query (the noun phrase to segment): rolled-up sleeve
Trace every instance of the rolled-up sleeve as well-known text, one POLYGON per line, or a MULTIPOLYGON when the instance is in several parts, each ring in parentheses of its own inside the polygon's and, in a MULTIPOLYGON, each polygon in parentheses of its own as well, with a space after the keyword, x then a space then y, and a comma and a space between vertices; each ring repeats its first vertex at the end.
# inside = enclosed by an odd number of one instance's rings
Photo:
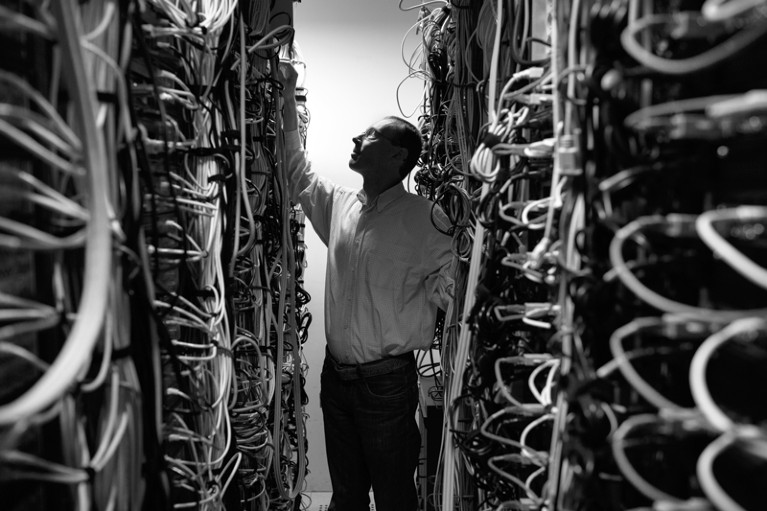
POLYGON ((299 203, 321 240, 327 245, 330 231, 330 224, 334 195, 337 188, 332 182, 313 171, 307 153, 302 144, 298 131, 289 131, 285 133, 286 157, 285 167, 288 180, 290 198, 294 203, 299 203))
MULTIPOLYGON (((455 259, 451 251, 452 243, 451 237, 432 226, 426 240, 425 247, 427 251, 426 259, 434 262, 434 269, 427 277, 424 284, 429 301, 442 309, 446 310, 450 302, 454 299, 455 289, 454 277, 455 273, 455 259)), ((432 223, 446 231, 449 226, 449 220, 437 204, 432 209, 432 223)))
POLYGON ((425 285, 430 302, 442 309, 446 310, 450 302, 454 299, 455 285, 453 275, 454 274, 452 261, 452 257, 448 262, 441 267, 438 271, 430 275, 426 278, 425 285))

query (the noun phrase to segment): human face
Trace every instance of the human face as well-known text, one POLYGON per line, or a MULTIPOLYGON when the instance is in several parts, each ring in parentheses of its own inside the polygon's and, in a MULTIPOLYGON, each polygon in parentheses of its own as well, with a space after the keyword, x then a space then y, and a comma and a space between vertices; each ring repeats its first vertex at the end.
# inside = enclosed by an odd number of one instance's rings
POLYGON ((392 139, 386 136, 380 131, 374 127, 370 127, 355 138, 370 140, 384 139, 388 141, 393 145, 397 145, 392 141, 392 139))
POLYGON ((396 144, 392 142, 393 137, 391 135, 392 129, 389 125, 391 121, 387 120, 383 120, 374 124, 358 135, 352 138, 354 145, 354 149, 350 156, 349 165, 351 169, 362 174, 370 170, 374 170, 389 165, 392 158, 401 149, 396 144))

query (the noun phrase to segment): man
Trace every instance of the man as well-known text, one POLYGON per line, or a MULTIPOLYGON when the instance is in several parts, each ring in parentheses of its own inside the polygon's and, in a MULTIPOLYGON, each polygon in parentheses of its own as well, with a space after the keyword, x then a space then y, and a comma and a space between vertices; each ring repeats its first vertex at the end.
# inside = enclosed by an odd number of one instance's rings
POLYGON ((328 463, 333 492, 330 511, 368 511, 371 484, 378 511, 415 511, 418 505, 414 476, 418 461, 420 437, 415 414, 418 401, 417 377, 413 349, 427 349, 432 342, 437 308, 446 308, 452 294, 450 238, 436 230, 431 215, 440 215, 437 221, 444 222, 444 214, 427 199, 407 192, 402 182, 418 160, 421 149, 420 133, 411 123, 396 117, 383 118, 352 139, 354 146, 348 166, 363 177, 362 191, 337 186, 313 171, 298 137, 295 95, 296 70, 284 62, 280 68, 283 85, 283 119, 287 150, 286 164, 292 200, 299 202, 318 235, 328 248, 325 300, 326 357, 321 376, 320 403, 323 413, 328 463))

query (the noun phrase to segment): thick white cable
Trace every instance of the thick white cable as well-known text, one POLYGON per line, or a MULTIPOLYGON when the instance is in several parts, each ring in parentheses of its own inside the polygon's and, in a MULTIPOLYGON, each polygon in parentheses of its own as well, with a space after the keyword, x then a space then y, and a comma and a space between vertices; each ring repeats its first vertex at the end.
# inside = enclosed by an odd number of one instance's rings
MULTIPOLYGON (((463 385, 463 378, 467 361, 471 336, 471 330, 468 320, 475 301, 475 293, 481 267, 485 230, 481 222, 476 223, 469 271, 467 281, 461 328, 454 363, 454 370, 449 381, 450 391, 448 395, 452 398, 459 396, 463 385)), ((455 499, 455 480, 457 473, 456 447, 454 436, 450 435, 449 441, 445 443, 445 464, 443 476, 442 510, 453 510, 455 499)), ((493 125, 497 124, 498 115, 495 111, 497 71, 501 36, 503 27, 501 22, 503 17, 503 0, 497 0, 497 9, 496 30, 491 67, 489 75, 489 85, 488 96, 489 106, 488 111, 493 125)), ((484 182, 481 189, 481 199, 489 193, 490 186, 489 182, 484 182)), ((446 403, 446 407, 450 407, 452 403, 446 403)))
POLYGON ((767 289, 767 268, 755 262, 737 249, 722 236, 714 227, 714 222, 728 222, 732 221, 745 222, 759 222, 760 229, 751 229, 754 239, 764 234, 767 221, 767 207, 757 206, 741 206, 732 208, 711 210, 700 214, 695 223, 695 227, 700 238, 706 245, 736 271, 744 277, 762 288, 767 289))
POLYGON ((660 409, 684 409, 684 407, 672 401, 659 392, 653 387, 640 375, 629 361, 623 344, 623 340, 649 327, 657 326, 658 322, 657 318, 638 318, 615 330, 609 339, 610 349, 618 368, 630 385, 647 401, 660 409))
POLYGON ((694 306, 672 300, 663 296, 644 285, 633 273, 627 264, 623 256, 623 246, 625 242, 648 228, 674 225, 676 230, 682 229, 686 225, 690 225, 694 222, 696 217, 692 215, 671 214, 666 216, 656 215, 640 217, 627 224, 616 233, 611 241, 609 249, 609 256, 616 275, 627 288, 640 298, 650 305, 662 311, 667 312, 690 314, 697 317, 728 321, 748 316, 762 316, 767 314, 767 309, 737 310, 720 310, 694 306))
POLYGON ((704 18, 710 21, 723 21, 728 20, 736 16, 743 15, 748 11, 764 5, 764 0, 705 0, 701 8, 701 12, 704 18))
POLYGON ((657 415, 653 414, 645 414, 631 416, 624 421, 613 434, 611 439, 611 443, 613 458, 620 471, 628 481, 641 493, 645 496, 655 501, 662 501, 679 502, 681 499, 665 492, 650 483, 634 468, 625 452, 627 442, 626 437, 630 431, 637 427, 657 423, 659 419, 657 415))
POLYGON ((638 19, 626 27, 621 34, 621 43, 625 51, 642 65, 664 74, 675 76, 689 74, 709 69, 729 59, 734 57, 745 49, 757 43, 767 32, 767 24, 761 23, 755 23, 750 27, 738 31, 725 40, 713 46, 702 53, 680 59, 669 59, 657 55, 647 48, 637 40, 637 36, 648 29, 658 25, 662 26, 676 18, 683 19, 683 16, 690 18, 690 22, 694 22, 699 14, 694 12, 681 12, 672 15, 662 14, 648 15, 638 19))
MULTIPOLYGON (((563 471, 567 469, 567 461, 563 454, 563 439, 565 434, 569 402, 565 393, 560 391, 555 400, 556 412, 554 416, 549 455, 546 492, 541 495, 545 503, 555 508, 562 503, 557 500, 561 489, 565 485, 562 480, 563 471)), ((560 277, 559 295, 561 299, 559 328, 562 335, 562 357, 559 368, 560 374, 569 377, 574 354, 573 337, 573 327, 574 305, 567 291, 568 279, 560 277)), ((561 50, 560 45, 559 4, 558 0, 547 0, 547 11, 550 15, 550 24, 548 28, 551 41, 551 79, 556 93, 560 79, 561 50)), ((583 224, 585 205, 583 198, 579 196, 574 207, 566 250, 566 261, 569 267, 576 268, 580 266, 580 257, 575 247, 575 233, 583 224)), ((552 123, 555 136, 559 134, 563 113, 562 101, 556 95, 552 105, 552 123)), ((561 139, 557 137, 557 142, 553 156, 552 190, 555 189, 561 173, 561 165, 559 153, 561 139)), ((555 201, 551 199, 541 246, 546 249, 553 225, 555 201)), ((572 8, 571 25, 578 25, 580 2, 576 1, 572 8)), ((571 113, 567 109, 564 120, 566 129, 570 130, 571 113)), ((571 31, 570 44, 572 45, 575 34, 571 31)), ((568 52, 575 52, 575 47, 567 47, 568 52)))
POLYGON ((112 242, 109 221, 107 198, 108 191, 105 142, 96 125, 96 95, 92 84, 86 77, 80 40, 82 32, 75 14, 78 3, 74 0, 63 0, 52 4, 56 18, 60 20, 59 35, 63 58, 70 72, 65 74, 73 101, 75 119, 82 133, 84 167, 86 168, 89 191, 88 204, 90 219, 87 224, 83 284, 83 289, 75 321, 56 359, 38 381, 20 397, 7 404, 0 406, 0 426, 6 426, 40 412, 57 401, 75 382, 88 363, 99 336, 106 313, 112 260, 112 242))
MULTIPOLYGON (((734 444, 739 440, 744 441, 753 441, 755 439, 743 438, 741 433, 737 431, 728 431, 721 435, 707 446, 699 456, 696 465, 696 474, 702 490, 705 495, 717 509, 729 511, 748 511, 730 496, 719 483, 714 473, 714 464, 719 455, 734 444)), ((764 443, 764 437, 760 440, 755 440, 764 443)), ((754 488, 753 491, 760 491, 754 488)), ((754 436, 749 433, 748 436, 754 436)))
POLYGON ((734 321, 728 326, 708 337, 696 351, 691 363, 689 373, 689 378, 692 395, 697 406, 709 422, 720 431, 727 431, 735 426, 735 422, 723 412, 713 399, 706 378, 708 364, 713 354, 724 344, 730 341, 737 336, 744 335, 746 339, 752 340, 756 332, 767 332, 767 324, 763 316, 757 317, 742 318, 734 321))

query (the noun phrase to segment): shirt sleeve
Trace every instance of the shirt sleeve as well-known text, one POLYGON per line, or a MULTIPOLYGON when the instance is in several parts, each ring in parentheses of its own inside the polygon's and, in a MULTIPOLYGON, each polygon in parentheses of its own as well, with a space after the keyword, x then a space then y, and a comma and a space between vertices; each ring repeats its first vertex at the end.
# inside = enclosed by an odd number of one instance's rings
MULTIPOLYGON (((452 253, 452 238, 432 225, 429 234, 426 245, 428 253, 428 260, 434 261, 432 272, 427 275, 424 283, 429 301, 443 310, 447 310, 449 304, 454 299, 455 287, 454 277, 455 271, 454 263, 455 259, 452 253)), ((435 204, 432 210, 431 220, 433 224, 447 228, 449 222, 446 216, 439 206, 435 204)))
POLYGON ((319 175, 313 171, 297 130, 285 132, 286 154, 286 163, 285 167, 288 180, 289 194, 292 201, 300 204, 304 212, 323 243, 327 246, 330 232, 330 222, 335 194, 337 188, 330 180, 319 175))

